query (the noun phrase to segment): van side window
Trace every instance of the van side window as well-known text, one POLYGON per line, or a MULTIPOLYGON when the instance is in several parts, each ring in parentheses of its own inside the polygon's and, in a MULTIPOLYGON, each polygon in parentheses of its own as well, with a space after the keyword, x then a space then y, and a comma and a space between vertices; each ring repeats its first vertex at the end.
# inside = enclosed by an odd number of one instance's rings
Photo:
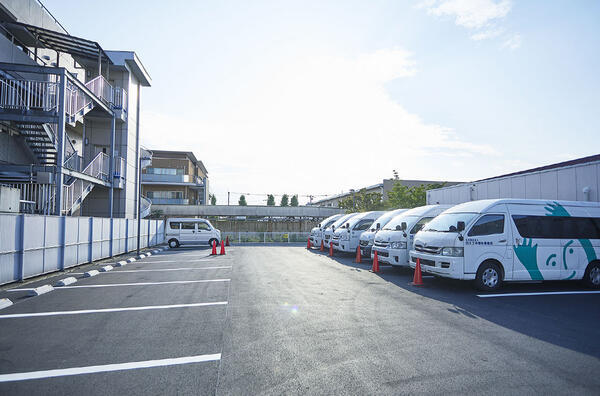
POLYGON ((472 227, 467 236, 481 236, 498 234, 502 234, 504 231, 504 215, 497 214, 483 215, 472 227))
POLYGON ((367 221, 360 223, 356 226, 354 228, 355 231, 363 231, 369 228, 369 227, 372 223, 372 221, 368 220, 370 221, 367 221))
POLYGON ((181 228, 183 230, 194 230, 195 228, 195 223, 193 222, 182 222, 181 225, 182 225, 181 228))
POLYGON ((410 232, 410 234, 415 234, 423 228, 427 223, 433 219, 433 217, 425 217, 421 219, 420 219, 413 227, 410 232))
POLYGON ((202 222, 198 222, 197 225, 198 230, 206 231, 210 231, 210 228, 207 223, 202 222))
POLYGON ((600 239, 600 218, 570 217, 542 216, 518 215, 511 216, 520 235, 525 238, 554 239, 600 239))
POLYGON ((170 229, 180 229, 180 224, 182 223, 178 222, 171 222, 170 225, 170 229))

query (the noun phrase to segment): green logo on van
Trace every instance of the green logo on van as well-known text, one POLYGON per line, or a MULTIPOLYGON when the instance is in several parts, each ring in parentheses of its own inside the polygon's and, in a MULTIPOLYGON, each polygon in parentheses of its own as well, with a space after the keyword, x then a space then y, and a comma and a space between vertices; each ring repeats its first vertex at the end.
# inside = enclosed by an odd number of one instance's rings
MULTIPOLYGON (((524 238, 522 245, 515 245, 513 248, 517 257, 529 273, 532 280, 544 280, 543 276, 539 269, 537 259, 537 244, 533 244, 532 239, 528 239, 524 238)), ((566 217, 571 217, 567 210, 557 202, 549 202, 545 208, 547 216, 566 217)), ((595 251, 589 239, 577 239, 586 253, 588 263, 597 259, 595 251)), ((567 258, 567 252, 572 255, 575 251, 571 246, 575 240, 570 240, 563 248, 562 256, 564 269, 568 271, 567 258)), ((546 266, 555 266, 557 262, 553 260, 558 255, 552 254, 546 258, 546 266)), ((563 279, 572 279, 576 274, 575 269, 569 276, 563 279)))

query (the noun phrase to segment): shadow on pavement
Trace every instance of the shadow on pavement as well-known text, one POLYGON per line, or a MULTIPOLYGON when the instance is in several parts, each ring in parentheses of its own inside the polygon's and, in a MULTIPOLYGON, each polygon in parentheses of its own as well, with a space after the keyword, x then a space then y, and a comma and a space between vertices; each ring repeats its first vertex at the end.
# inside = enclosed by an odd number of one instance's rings
MULTIPOLYGON (((414 294, 446 303, 451 305, 448 312, 475 320, 483 319, 534 338, 595 357, 600 359, 600 294, 553 295, 483 298, 477 296, 487 294, 477 290, 471 282, 434 277, 424 273, 424 285, 419 287, 411 285, 413 278, 413 270, 385 265, 380 265, 380 272, 375 275, 396 286, 414 294)), ((548 281, 540 283, 506 283, 497 294, 514 293, 526 293, 564 291, 588 291, 581 282, 571 281, 548 281)), ((371 259, 365 259, 360 263, 356 263, 353 255, 336 252, 331 259, 339 264, 359 270, 367 271, 371 270, 371 259)), ((312 250, 313 253, 328 256, 328 251, 312 250)))

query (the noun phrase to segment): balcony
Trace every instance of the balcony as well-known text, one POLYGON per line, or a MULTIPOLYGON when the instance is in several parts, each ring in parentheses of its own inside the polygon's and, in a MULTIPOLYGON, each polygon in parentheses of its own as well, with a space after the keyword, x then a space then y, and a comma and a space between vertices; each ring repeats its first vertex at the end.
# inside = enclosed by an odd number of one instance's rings
POLYGON ((162 184, 185 185, 189 185, 193 187, 200 187, 204 186, 204 182, 200 177, 192 175, 174 175, 158 174, 142 173, 142 183, 147 184, 162 184))
POLYGON ((148 198, 151 202, 152 204, 159 205, 188 205, 189 203, 189 199, 173 198, 148 198))

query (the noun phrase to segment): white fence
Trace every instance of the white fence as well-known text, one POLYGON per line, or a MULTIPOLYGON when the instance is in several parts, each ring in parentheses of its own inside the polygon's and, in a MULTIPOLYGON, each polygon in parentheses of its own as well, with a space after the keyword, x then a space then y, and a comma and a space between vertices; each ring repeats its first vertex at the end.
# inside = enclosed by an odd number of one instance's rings
MULTIPOLYGON (((0 214, 0 285, 63 269, 128 252, 137 249, 137 220, 116 218, 112 220, 108 218, 88 217, 66 217, 20 214, 22 215, 0 214)), ((140 247, 153 246, 164 242, 164 222, 160 220, 141 220, 140 247)))
POLYGON ((306 243, 309 236, 310 232, 225 232, 221 231, 221 236, 224 241, 226 237, 229 237, 230 242, 237 243, 270 243, 277 242, 288 243, 301 242, 306 243))

